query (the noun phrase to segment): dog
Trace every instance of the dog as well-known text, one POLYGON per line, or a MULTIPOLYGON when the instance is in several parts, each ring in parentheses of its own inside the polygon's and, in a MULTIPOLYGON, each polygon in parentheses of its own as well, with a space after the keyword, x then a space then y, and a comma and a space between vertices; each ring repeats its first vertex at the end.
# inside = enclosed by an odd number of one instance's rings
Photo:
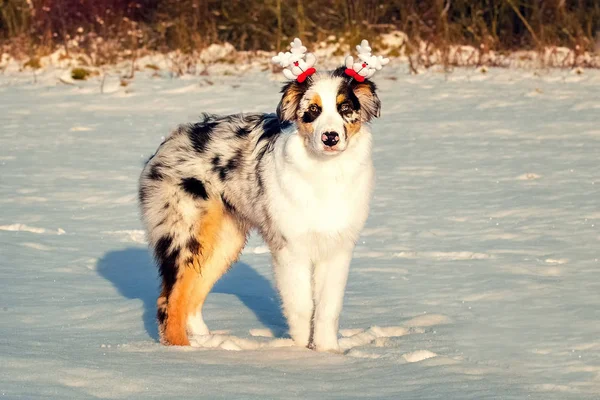
POLYGON ((376 92, 376 85, 368 79, 359 81, 347 74, 343 66, 332 72, 315 74, 302 82, 295 80, 284 85, 276 114, 241 114, 222 116, 204 114, 199 122, 180 126, 168 136, 144 167, 139 184, 139 199, 149 242, 157 262, 162 282, 157 308, 160 342, 166 345, 190 346, 190 337, 210 333, 202 318, 202 305, 215 283, 238 258, 245 244, 249 231, 254 228, 262 235, 272 254, 275 278, 291 337, 296 345, 323 351, 338 352, 338 324, 353 249, 367 218, 374 181, 374 169, 371 156, 372 138, 368 123, 380 115, 381 104, 376 92))

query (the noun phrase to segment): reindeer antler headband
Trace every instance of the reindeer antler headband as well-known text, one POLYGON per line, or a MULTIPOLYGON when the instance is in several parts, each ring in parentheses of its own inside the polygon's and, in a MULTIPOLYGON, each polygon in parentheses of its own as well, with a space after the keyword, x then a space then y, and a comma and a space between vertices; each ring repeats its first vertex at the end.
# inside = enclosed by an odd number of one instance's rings
POLYGON ((353 56, 347 56, 345 60, 345 64, 346 68, 345 71, 346 74, 359 82, 361 82, 372 77, 375 73, 383 68, 383 66, 389 63, 389 59, 381 56, 376 56, 371 54, 371 48, 369 45, 368 41, 363 39, 360 45, 355 46, 358 52, 358 58, 355 63, 353 56))
POLYGON ((307 49, 302 43, 299 38, 295 38, 291 44, 290 42, 291 51, 285 53, 281 52, 272 58, 272 62, 279 65, 284 68, 283 73, 285 77, 291 80, 296 80, 301 83, 305 81, 309 77, 317 71, 313 66, 316 61, 316 57, 311 53, 306 53, 307 49))
MULTIPOLYGON (((301 83, 315 73, 316 69, 313 67, 316 61, 316 57, 311 53, 306 53, 307 49, 298 37, 290 45, 290 51, 285 53, 281 52, 276 56, 272 57, 272 62, 281 66, 285 77, 291 80, 296 80, 301 83)), ((345 60, 345 74, 359 82, 361 82, 372 77, 376 71, 381 70, 390 60, 381 56, 376 56, 371 54, 371 48, 367 40, 362 40, 360 45, 355 46, 358 52, 358 57, 355 63, 353 56, 347 56, 345 60)))

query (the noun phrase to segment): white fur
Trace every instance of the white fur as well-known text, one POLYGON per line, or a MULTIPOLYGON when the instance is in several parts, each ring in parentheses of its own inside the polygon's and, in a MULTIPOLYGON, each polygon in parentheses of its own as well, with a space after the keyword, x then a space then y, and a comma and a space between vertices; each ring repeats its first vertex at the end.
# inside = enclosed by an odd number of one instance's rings
POLYGON ((203 319, 202 314, 200 309, 194 314, 188 315, 187 326, 188 334, 191 336, 200 336, 207 335, 210 333, 208 328, 203 319))
MULTIPOLYGON (((345 151, 348 141, 342 133, 344 130, 344 120, 337 110, 336 102, 337 90, 341 82, 341 78, 333 78, 335 79, 318 80, 305 95, 306 102, 312 98, 313 93, 317 93, 321 99, 322 113, 313 123, 314 132, 311 137, 309 144, 314 152, 329 155, 337 154, 334 152, 326 152, 325 147, 320 136, 325 132, 331 131, 339 133, 340 140, 335 147, 339 151, 345 151)), ((308 109, 308 104, 303 107, 308 109)))
MULTIPOLYGON (((297 345, 313 347, 321 351, 339 351, 337 332, 349 267, 355 243, 367 218, 374 177, 371 155, 371 133, 365 123, 378 114, 379 101, 374 93, 370 96, 358 92, 361 109, 340 116, 335 99, 348 80, 334 75, 315 79, 295 106, 296 124, 283 124, 272 114, 239 115, 220 117, 207 115, 199 124, 183 126, 171 134, 147 164, 140 179, 140 199, 150 242, 163 275, 177 274, 198 254, 199 243, 193 240, 210 201, 221 201, 228 209, 214 251, 202 266, 202 282, 211 287, 234 261, 243 246, 248 229, 257 228, 270 247, 274 259, 275 276, 292 337, 297 345), (320 98, 321 113, 311 122, 303 122, 302 117, 317 94, 320 98), (324 132, 338 132, 339 143, 329 148, 322 143, 324 132), (347 127, 359 122, 359 112, 363 123, 358 132, 348 132, 347 127), (241 127, 248 130, 240 134, 241 127), (195 186, 189 188, 190 179, 195 186)), ((186 331, 190 336, 207 334, 208 329, 202 320, 201 305, 196 313, 188 316, 186 331)), ((159 315, 165 316, 171 289, 167 285, 158 300, 159 315)), ((170 321, 163 316, 159 324, 170 321)))
POLYGON ((274 222, 279 226, 286 241, 285 247, 274 252, 275 274, 292 337, 299 345, 307 346, 311 331, 311 318, 314 322, 313 345, 319 351, 338 351, 337 332, 348 270, 354 245, 367 217, 374 175, 371 157, 371 134, 365 126, 348 144, 346 150, 333 157, 315 157, 303 143, 301 137, 292 132, 283 140, 278 141, 272 155, 270 173, 266 174, 267 193, 274 222))

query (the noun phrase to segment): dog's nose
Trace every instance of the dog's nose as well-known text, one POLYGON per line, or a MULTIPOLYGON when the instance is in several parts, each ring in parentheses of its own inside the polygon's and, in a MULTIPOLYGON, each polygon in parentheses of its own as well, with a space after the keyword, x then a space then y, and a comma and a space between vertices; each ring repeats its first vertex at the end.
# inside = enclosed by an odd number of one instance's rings
POLYGON ((335 146, 339 141, 339 137, 338 133, 334 132, 326 132, 322 134, 322 141, 326 146, 331 147, 335 146))

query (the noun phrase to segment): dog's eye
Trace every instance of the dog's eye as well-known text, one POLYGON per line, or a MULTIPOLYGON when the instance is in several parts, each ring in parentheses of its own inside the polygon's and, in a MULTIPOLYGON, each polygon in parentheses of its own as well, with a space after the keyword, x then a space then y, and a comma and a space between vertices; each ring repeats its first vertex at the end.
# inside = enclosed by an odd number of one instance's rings
POLYGON ((340 111, 343 113, 347 113, 351 111, 351 110, 349 105, 345 103, 340 106, 340 111))
POLYGON ((312 104, 311 106, 310 104, 309 111, 313 113, 317 113, 319 110, 318 106, 314 104, 312 104))

